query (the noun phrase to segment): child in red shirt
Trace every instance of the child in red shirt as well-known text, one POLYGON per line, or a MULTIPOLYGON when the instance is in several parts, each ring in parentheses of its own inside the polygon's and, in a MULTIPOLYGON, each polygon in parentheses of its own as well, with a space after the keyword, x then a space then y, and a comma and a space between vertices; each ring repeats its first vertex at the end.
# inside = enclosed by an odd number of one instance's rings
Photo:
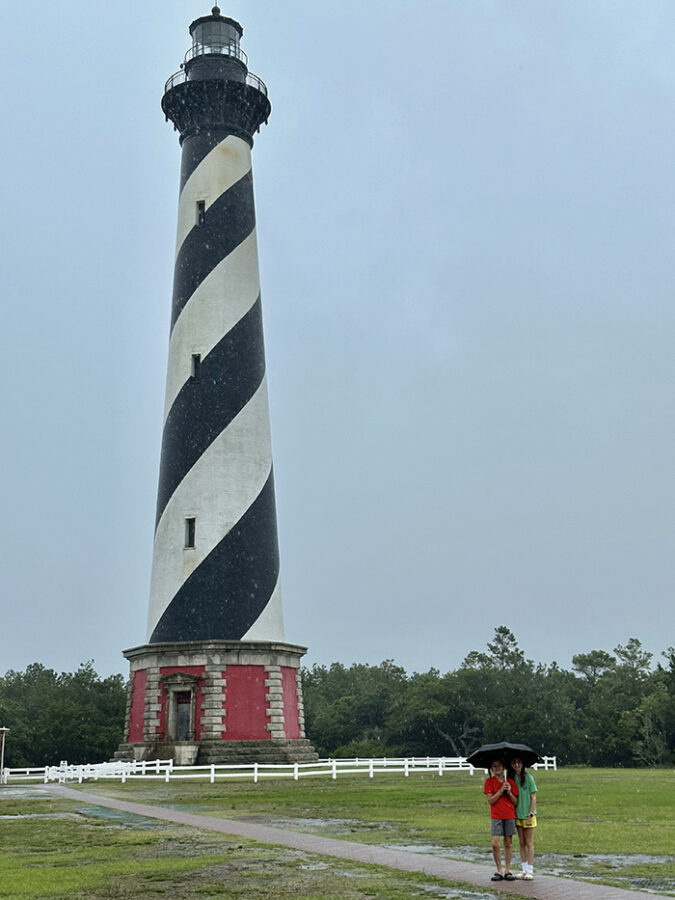
POLYGON ((502 760, 494 759, 491 765, 492 776, 486 779, 484 785, 484 792, 490 805, 491 819, 491 832, 492 852, 497 870, 490 880, 494 881, 507 880, 515 880, 515 876, 510 872, 512 848, 512 838, 516 831, 515 820, 515 806, 517 801, 518 789, 514 780, 506 777, 502 760), (503 835, 504 841, 505 873, 502 866, 500 839, 503 835))

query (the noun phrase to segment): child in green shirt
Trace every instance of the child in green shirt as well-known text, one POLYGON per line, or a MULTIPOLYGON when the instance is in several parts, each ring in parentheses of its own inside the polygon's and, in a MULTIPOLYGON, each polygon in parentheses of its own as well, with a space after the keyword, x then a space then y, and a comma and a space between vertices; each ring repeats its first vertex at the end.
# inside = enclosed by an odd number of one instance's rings
POLYGON ((516 829, 518 834, 522 871, 515 877, 531 881, 534 877, 534 847, 533 838, 536 825, 536 796, 537 788, 533 776, 527 772, 520 757, 513 757, 511 761, 509 774, 514 780, 518 788, 518 798, 516 808, 516 829))

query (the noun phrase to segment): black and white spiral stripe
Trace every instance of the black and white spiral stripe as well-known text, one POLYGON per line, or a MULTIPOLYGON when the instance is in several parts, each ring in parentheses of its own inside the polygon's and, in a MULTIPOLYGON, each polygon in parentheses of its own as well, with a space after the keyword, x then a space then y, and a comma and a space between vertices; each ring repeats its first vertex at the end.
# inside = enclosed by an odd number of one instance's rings
POLYGON ((187 139, 183 146, 183 173, 179 209, 173 304, 148 627, 148 642, 199 640, 284 640, 279 577, 279 564, 257 252, 250 147, 246 141, 230 134, 219 141, 206 134, 187 139), (188 518, 196 519, 194 548, 185 548, 185 524, 188 518), (199 377, 192 377, 193 355, 200 355, 199 377), (197 222, 200 201, 205 209, 202 223, 197 222))

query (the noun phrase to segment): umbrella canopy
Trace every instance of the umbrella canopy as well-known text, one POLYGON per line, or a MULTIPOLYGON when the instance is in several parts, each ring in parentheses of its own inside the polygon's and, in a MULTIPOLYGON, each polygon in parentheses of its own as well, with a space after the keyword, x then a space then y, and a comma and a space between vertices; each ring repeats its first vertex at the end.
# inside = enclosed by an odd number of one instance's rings
POLYGON ((522 761, 524 766, 529 766, 539 762, 543 762, 539 754, 527 745, 507 742, 483 745, 467 757, 467 762, 477 768, 489 769, 492 762, 496 759, 501 759, 507 766, 512 758, 519 757, 522 761))

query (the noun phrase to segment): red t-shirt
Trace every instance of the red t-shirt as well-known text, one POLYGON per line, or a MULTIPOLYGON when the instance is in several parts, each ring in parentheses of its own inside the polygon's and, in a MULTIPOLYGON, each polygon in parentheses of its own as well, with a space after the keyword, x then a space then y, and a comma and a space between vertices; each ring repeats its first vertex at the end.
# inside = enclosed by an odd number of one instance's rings
MULTIPOLYGON (((506 794, 502 794, 495 804, 490 805, 491 819, 515 819, 515 806, 506 794)), ((484 784, 484 794, 494 794, 498 792, 504 780, 493 777, 487 778, 484 784)), ((511 778, 507 778, 512 794, 517 797, 518 791, 516 784, 511 778)))

